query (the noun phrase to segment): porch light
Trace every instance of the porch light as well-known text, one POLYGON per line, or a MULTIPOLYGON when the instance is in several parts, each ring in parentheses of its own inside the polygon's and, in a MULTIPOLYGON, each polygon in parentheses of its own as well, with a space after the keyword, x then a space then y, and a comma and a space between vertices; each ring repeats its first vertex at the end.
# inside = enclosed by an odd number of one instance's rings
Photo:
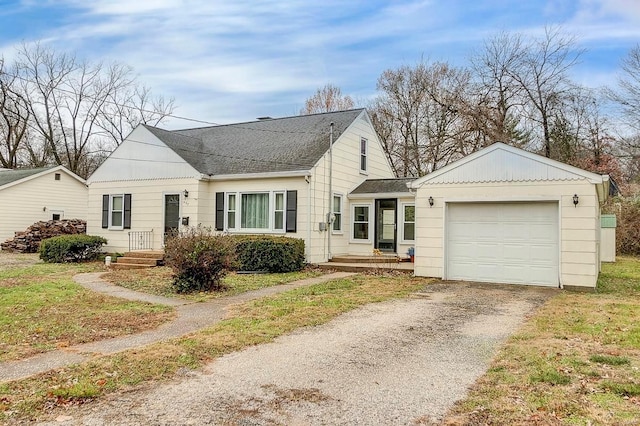
POLYGON ((429 206, 432 207, 433 207, 434 203, 434 199, 431 195, 428 199, 429 206))
POLYGON ((185 189, 183 192, 183 194, 184 198, 188 198, 189 194, 188 190, 185 189))
POLYGON ((573 198, 572 198, 574 206, 575 207, 577 207, 577 205, 579 202, 579 196, 576 194, 574 194, 573 198))

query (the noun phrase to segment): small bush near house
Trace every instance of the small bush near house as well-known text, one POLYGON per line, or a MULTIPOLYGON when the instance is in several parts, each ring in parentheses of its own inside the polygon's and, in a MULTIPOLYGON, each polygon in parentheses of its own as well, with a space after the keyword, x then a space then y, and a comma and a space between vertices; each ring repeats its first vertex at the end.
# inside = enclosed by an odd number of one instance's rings
POLYGON ((79 234, 76 235, 64 235, 47 239, 40 244, 39 253, 41 259, 46 262, 51 263, 62 263, 79 262, 96 260, 101 255, 102 247, 108 241, 102 237, 79 234))
POLYGON ((236 264, 236 245, 234 240, 228 236, 218 235, 212 235, 206 230, 197 228, 168 239, 165 245, 165 263, 173 270, 173 286, 178 293, 187 293, 199 291, 223 290, 222 279, 236 264))
POLYGON ((305 266, 305 249, 303 240, 285 237, 263 236, 237 236, 233 237, 237 243, 237 257, 240 270, 249 271, 266 271, 272 273, 279 273, 299 271, 305 266))

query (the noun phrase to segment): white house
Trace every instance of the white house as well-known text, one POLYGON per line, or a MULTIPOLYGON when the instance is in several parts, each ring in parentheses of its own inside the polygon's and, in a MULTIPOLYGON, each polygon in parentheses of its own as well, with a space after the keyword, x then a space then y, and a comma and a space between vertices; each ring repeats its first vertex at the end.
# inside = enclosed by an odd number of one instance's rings
POLYGON ((108 241, 107 250, 120 252, 141 248, 161 249, 166 232, 182 227, 200 225, 231 233, 285 235, 305 240, 308 262, 322 262, 335 255, 354 254, 371 255, 374 247, 392 253, 403 252, 414 243, 412 230, 398 234, 397 230, 413 227, 413 217, 410 208, 413 196, 403 181, 399 187, 366 110, 355 110, 264 120, 220 126, 170 131, 142 125, 137 127, 89 178, 89 208, 88 233, 105 237, 108 241), (391 179, 395 186, 381 194, 385 179, 391 179), (332 220, 328 227, 327 218, 330 213, 332 220))
POLYGON ((608 177, 592 173, 500 143, 496 143, 409 184, 416 193, 416 275, 438 277, 445 279, 527 284, 568 288, 573 287, 594 288, 600 269, 600 205, 608 196, 608 177))
POLYGON ((0 170, 0 241, 4 241, 14 236, 15 232, 24 230, 35 222, 56 219, 87 219, 87 201, 88 191, 85 181, 81 178, 62 166, 31 169, 6 169, 0 170))
POLYGON ((88 180, 89 188, 88 233, 105 237, 108 241, 107 250, 161 249, 166 233, 184 226, 202 225, 234 234, 239 233, 286 235, 305 240, 307 262, 318 263, 341 255, 371 255, 374 249, 404 257, 410 247, 415 247, 415 275, 452 279, 544 285, 556 287, 594 287, 600 267, 600 205, 607 195, 608 177, 597 175, 501 143, 497 143, 419 179, 396 179, 365 109, 264 120, 221 126, 169 131, 143 125, 137 127, 88 180))

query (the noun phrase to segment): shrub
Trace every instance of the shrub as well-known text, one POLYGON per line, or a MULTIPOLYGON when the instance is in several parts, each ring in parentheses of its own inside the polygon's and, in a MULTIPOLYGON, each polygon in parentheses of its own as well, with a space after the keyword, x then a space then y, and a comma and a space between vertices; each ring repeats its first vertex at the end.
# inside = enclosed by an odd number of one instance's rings
POLYGON ((80 234, 76 235, 63 235, 43 240, 40 246, 39 251, 40 257, 43 261, 51 263, 63 263, 89 261, 98 259, 101 254, 102 246, 108 242, 103 237, 80 234))
POLYGON ((640 198, 614 198, 606 205, 604 210, 608 213, 615 214, 617 218, 616 241, 616 250, 618 254, 640 255, 640 198))
POLYGON ((302 269, 305 265, 304 240, 285 237, 265 236, 233 236, 237 243, 237 252, 238 266, 240 270, 249 271, 264 271, 275 273, 298 271, 302 269))
POLYGON ((195 228, 168 239, 165 245, 165 262, 173 271, 173 285, 177 292, 184 293, 199 291, 212 291, 224 289, 222 280, 229 270, 235 267, 235 242, 231 237, 220 235, 212 235, 204 228, 195 228))

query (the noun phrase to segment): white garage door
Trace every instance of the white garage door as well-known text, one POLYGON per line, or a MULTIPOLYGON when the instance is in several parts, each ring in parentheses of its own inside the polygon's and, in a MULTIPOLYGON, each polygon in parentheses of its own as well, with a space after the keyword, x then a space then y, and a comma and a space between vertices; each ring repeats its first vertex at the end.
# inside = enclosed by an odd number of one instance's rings
POLYGON ((558 287, 558 203, 448 203, 446 237, 447 263, 446 278, 450 279, 489 282, 542 285, 558 287))

